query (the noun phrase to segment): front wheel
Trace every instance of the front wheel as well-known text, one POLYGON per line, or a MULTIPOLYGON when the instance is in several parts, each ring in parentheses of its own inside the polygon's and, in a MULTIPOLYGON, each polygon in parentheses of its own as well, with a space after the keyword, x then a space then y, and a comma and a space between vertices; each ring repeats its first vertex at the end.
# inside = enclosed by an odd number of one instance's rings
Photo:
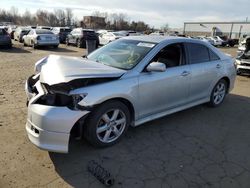
POLYGON ((86 124, 84 127, 84 135, 88 142, 97 147, 105 147, 110 146, 118 142, 124 134, 126 131, 130 123, 130 115, 128 107, 123 103, 118 101, 110 101, 112 102, 107 102, 100 105, 97 109, 93 111, 86 122, 86 124))
POLYGON ((213 107, 217 107, 218 106, 223 102, 227 92, 228 87, 227 86, 227 82, 223 79, 221 79, 215 86, 212 91, 210 98, 209 106, 213 107))

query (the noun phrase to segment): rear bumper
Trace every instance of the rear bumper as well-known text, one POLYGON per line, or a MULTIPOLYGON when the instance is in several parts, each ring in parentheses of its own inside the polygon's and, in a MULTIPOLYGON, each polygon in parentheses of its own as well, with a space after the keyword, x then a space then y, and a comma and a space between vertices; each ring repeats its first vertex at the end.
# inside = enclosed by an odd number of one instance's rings
POLYGON ((36 45, 39 46, 58 46, 59 44, 59 40, 55 40, 57 41, 37 41, 36 45))

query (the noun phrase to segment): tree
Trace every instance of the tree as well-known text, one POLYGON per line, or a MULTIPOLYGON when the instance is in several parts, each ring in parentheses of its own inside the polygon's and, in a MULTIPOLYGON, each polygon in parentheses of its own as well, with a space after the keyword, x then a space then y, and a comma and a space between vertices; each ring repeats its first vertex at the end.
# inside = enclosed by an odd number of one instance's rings
POLYGON ((67 26, 73 25, 72 24, 73 16, 72 9, 68 8, 66 8, 66 20, 67 26))
POLYGON ((54 13, 57 18, 59 21, 59 25, 61 26, 65 26, 66 22, 65 24, 66 15, 65 17, 65 12, 61 9, 56 9, 54 13))
POLYGON ((167 23, 165 24, 161 27, 161 29, 162 31, 167 32, 169 31, 169 24, 167 23))

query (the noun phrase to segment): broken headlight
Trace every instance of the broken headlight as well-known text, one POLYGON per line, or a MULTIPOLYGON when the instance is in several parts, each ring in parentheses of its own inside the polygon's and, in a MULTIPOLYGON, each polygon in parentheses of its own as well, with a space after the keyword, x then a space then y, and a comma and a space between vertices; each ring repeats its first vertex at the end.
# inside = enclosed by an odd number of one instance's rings
POLYGON ((71 106, 73 110, 77 110, 80 109, 80 110, 84 108, 83 106, 79 105, 79 101, 80 102, 85 98, 87 94, 78 94, 74 95, 70 95, 72 96, 72 106, 71 106))
POLYGON ((86 95, 86 94, 73 95, 69 95, 58 93, 48 93, 40 97, 36 103, 39 104, 51 106, 66 107, 67 107, 73 110, 80 110, 84 108, 84 107, 78 104, 86 95))

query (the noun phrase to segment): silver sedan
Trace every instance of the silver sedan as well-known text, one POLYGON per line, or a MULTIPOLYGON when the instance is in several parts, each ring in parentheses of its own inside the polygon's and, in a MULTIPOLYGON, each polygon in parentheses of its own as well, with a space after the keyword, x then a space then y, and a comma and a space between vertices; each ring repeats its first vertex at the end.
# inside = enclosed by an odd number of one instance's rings
POLYGON ((40 46, 52 46, 55 48, 57 48, 59 44, 59 37, 50 31, 45 29, 31 29, 28 34, 23 36, 23 40, 24 46, 33 46, 33 48, 36 48, 40 46))
POLYGON ((69 138, 73 135, 79 137, 83 136, 93 145, 99 147, 109 146, 118 142, 130 126, 137 126, 144 123, 193 106, 205 103, 213 107, 219 106, 223 101, 227 93, 233 89, 236 73, 233 59, 220 51, 208 43, 192 39, 174 37, 152 36, 136 36, 119 39, 89 54, 86 58, 51 55, 42 59, 36 63, 35 70, 36 74, 28 79, 25 87, 28 100, 28 114, 26 128, 30 141, 41 149, 57 152, 68 152, 69 138))

